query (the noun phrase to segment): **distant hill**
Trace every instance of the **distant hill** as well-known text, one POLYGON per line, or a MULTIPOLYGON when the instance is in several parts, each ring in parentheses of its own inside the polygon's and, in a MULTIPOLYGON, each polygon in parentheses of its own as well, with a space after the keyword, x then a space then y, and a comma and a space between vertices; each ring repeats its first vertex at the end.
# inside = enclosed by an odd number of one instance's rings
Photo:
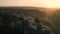
POLYGON ((24 14, 27 16, 40 17, 42 18, 46 16, 46 13, 44 11, 38 10, 40 9, 46 9, 41 7, 40 8, 36 7, 0 7, 0 12, 5 13, 11 13, 11 14, 15 13, 19 14, 17 13, 24 14))

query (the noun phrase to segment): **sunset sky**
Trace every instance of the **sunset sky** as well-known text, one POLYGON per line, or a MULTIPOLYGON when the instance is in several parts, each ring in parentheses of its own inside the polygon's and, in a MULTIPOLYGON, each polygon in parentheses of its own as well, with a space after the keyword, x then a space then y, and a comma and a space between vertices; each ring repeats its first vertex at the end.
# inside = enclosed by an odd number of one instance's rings
POLYGON ((32 6, 41 7, 54 8, 60 8, 60 0, 0 0, 0 6, 32 6))

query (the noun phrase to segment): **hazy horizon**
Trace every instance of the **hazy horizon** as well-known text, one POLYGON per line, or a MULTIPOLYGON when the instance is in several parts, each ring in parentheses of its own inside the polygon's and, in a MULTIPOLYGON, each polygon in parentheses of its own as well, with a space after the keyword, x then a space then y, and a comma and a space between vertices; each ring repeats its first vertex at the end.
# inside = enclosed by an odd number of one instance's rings
POLYGON ((60 1, 59 3, 60 0, 0 0, 0 6, 4 6, 2 7, 7 6, 31 6, 40 7, 53 8, 60 8, 60 1))

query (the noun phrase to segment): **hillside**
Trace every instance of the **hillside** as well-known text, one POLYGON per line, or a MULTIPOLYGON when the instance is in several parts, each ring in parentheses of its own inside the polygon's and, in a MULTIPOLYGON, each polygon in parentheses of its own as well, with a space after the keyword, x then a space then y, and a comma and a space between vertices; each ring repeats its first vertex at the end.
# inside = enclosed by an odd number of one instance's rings
POLYGON ((15 13, 24 14, 27 16, 39 17, 43 18, 44 17, 46 16, 46 13, 40 10, 37 9, 44 9, 44 8, 32 7, 0 7, 0 12, 4 13, 2 12, 13 13, 11 14, 15 13))

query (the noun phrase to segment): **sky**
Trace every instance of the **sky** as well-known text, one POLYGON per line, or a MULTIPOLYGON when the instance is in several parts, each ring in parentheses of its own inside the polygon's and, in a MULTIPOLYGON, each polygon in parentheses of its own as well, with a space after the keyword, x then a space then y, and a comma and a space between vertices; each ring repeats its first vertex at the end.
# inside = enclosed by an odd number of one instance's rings
POLYGON ((60 0, 0 0, 0 6, 30 6, 41 7, 54 8, 60 8, 60 0))

